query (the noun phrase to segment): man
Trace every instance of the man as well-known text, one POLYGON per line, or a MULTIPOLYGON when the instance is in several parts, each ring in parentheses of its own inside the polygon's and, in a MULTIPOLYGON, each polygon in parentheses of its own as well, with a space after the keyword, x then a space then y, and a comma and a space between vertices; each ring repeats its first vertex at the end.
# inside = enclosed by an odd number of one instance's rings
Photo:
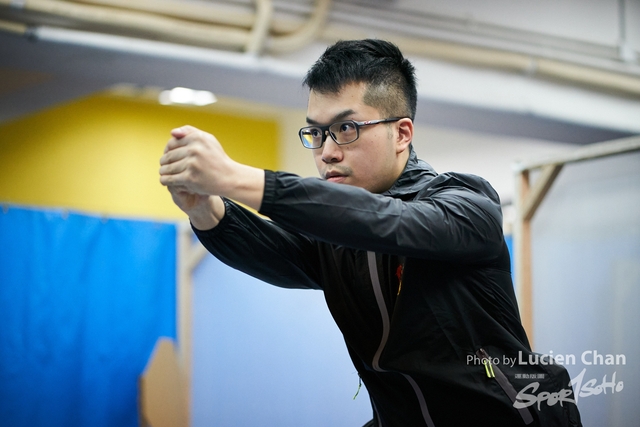
POLYGON ((304 82, 310 89, 306 127, 299 131, 304 147, 311 149, 322 180, 253 168, 230 159, 213 136, 187 126, 174 130, 161 159, 161 183, 167 186, 176 204, 187 214, 200 241, 216 257, 231 266, 279 287, 323 289, 329 309, 343 334, 351 358, 370 394, 374 417, 369 425, 402 427, 423 426, 456 426, 581 425, 566 370, 556 365, 505 363, 520 356, 526 360, 531 351, 519 317, 510 274, 510 262, 501 227, 502 220, 498 196, 488 183, 475 176, 450 173, 438 175, 430 166, 418 159, 411 146, 417 95, 413 66, 393 44, 381 40, 343 41, 329 47, 308 73, 304 82), (238 206, 238 201, 271 218, 269 222, 238 206))

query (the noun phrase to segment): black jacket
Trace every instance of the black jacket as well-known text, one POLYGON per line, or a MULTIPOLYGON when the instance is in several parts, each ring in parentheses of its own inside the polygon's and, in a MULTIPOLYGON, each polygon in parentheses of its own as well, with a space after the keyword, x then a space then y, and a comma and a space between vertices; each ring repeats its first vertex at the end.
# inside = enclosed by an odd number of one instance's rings
POLYGON ((430 426, 458 426, 579 425, 578 409, 566 399, 535 402, 531 399, 543 390, 556 393, 571 389, 566 369, 556 365, 508 363, 506 358, 529 361, 530 347, 520 321, 511 278, 509 253, 502 232, 502 217, 498 196, 487 182, 476 176, 450 173, 439 175, 412 152, 404 172, 391 189, 383 194, 373 194, 360 188, 279 172, 266 171, 264 196, 260 212, 272 219, 268 222, 225 199, 226 213, 219 225, 210 231, 195 231, 203 245, 221 261, 262 280, 281 287, 322 289, 331 313, 344 336, 350 356, 368 390, 374 411, 374 425, 397 427, 430 426), (525 408, 514 408, 516 393, 536 381, 540 386, 528 388, 525 408))

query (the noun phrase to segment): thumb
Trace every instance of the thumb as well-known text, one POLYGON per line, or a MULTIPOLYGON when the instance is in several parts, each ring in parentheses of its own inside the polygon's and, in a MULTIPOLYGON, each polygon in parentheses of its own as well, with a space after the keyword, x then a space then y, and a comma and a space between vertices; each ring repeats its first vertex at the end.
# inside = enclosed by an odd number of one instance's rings
POLYGON ((171 136, 177 139, 180 139, 195 131, 196 130, 194 127, 187 125, 171 130, 171 136))

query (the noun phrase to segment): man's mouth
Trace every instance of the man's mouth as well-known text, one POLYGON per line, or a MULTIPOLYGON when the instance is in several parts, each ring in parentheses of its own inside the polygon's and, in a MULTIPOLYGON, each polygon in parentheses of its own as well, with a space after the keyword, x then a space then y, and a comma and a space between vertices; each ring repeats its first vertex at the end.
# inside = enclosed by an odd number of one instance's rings
POLYGON ((338 172, 332 171, 333 172, 329 172, 325 173, 325 179, 330 182, 338 183, 342 183, 347 177, 347 175, 342 174, 338 172))

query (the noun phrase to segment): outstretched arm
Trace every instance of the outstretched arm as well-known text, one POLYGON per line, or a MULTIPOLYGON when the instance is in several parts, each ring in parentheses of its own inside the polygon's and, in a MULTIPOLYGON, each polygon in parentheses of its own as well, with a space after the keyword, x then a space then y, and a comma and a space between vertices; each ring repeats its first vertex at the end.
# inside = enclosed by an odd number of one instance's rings
POLYGON ((480 178, 466 175, 442 174, 435 178, 411 200, 405 201, 400 199, 372 193, 361 188, 297 176, 281 172, 267 172, 265 183, 266 189, 260 213, 289 228, 312 238, 357 249, 433 260, 479 262, 494 260, 501 253, 503 246, 500 205, 498 199, 487 195, 494 191, 480 178))

